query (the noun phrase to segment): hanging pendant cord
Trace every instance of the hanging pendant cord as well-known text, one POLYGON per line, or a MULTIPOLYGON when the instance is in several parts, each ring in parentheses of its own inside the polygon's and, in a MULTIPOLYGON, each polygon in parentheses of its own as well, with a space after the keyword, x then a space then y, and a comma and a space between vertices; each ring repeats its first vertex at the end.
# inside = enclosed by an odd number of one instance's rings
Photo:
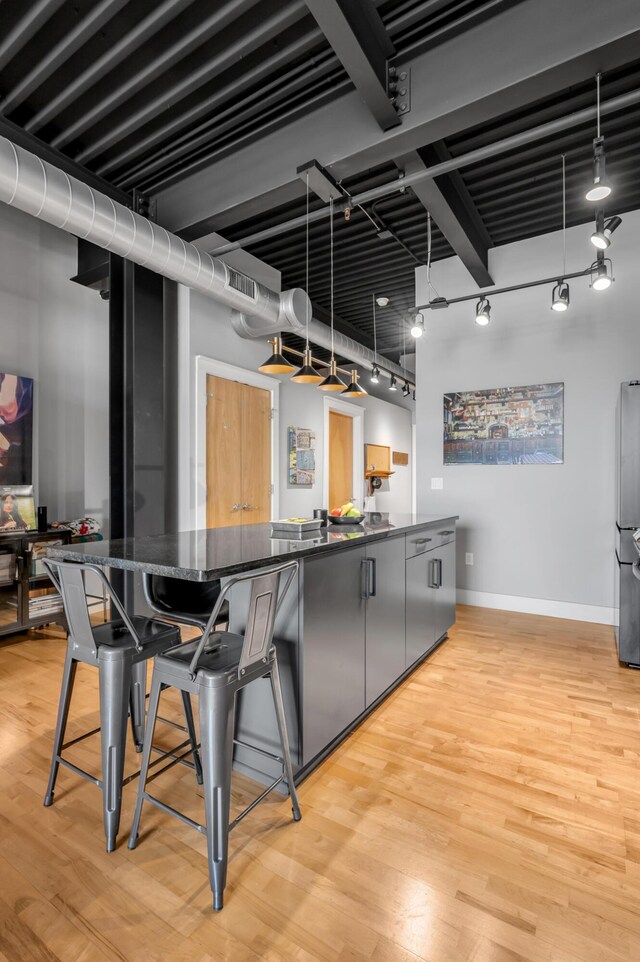
POLYGON ((332 360, 334 357, 334 251, 333 228, 333 198, 330 198, 330 295, 331 317, 331 348, 332 360))
POLYGON ((309 174, 307 170, 306 179, 306 275, 305 288, 307 296, 306 309, 306 349, 309 350, 309 174))
POLYGON ((372 295, 373 319, 374 348, 374 356, 375 362, 377 365, 377 347, 376 324, 376 305, 375 292, 372 295))
POLYGON ((562 194, 563 216, 563 275, 566 274, 566 155, 562 154, 562 194))
POLYGON ((427 212, 427 293, 428 303, 431 303, 431 295, 432 291, 439 298, 439 294, 431 282, 431 271, 432 249, 432 225, 430 212, 427 212))
POLYGON ((597 97, 597 137, 600 138, 600 83, 601 75, 599 71, 596 75, 597 97))

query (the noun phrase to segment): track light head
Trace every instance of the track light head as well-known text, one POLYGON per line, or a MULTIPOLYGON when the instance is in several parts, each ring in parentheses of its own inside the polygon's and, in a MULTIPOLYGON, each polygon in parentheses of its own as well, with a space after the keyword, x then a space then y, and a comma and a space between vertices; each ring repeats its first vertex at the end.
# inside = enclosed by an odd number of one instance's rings
POLYGON ((558 282, 553 289, 551 309, 557 312, 563 312, 568 309, 570 300, 569 285, 563 281, 558 281, 558 282))
POLYGON ((389 387, 390 392, 391 391, 397 391, 397 380, 395 376, 396 375, 391 375, 389 387))
POLYGON ((481 297, 477 303, 476 308, 476 313, 475 322, 480 326, 487 326, 490 322, 490 301, 485 297, 481 297))
POLYGON ((412 393, 412 400, 415 401, 416 399, 416 393, 415 388, 412 393))
POLYGON ((614 216, 606 221, 601 229, 596 229, 590 238, 592 244, 599 250, 605 250, 610 246, 611 240, 611 236, 615 230, 619 227, 622 222, 620 217, 614 216))
POLYGON ((591 288, 597 291, 603 291, 609 288, 613 280, 612 271, 612 265, 610 259, 600 258, 591 265, 591 288))
POLYGON ((406 381, 402 389, 402 393, 403 397, 408 397, 410 393, 410 390, 409 386, 407 382, 406 381))
POLYGON ((370 381, 374 384, 378 384, 380 376, 380 370, 378 366, 374 364, 371 371, 370 381))
POLYGON ((411 334, 416 339, 420 338, 425 332, 424 319, 423 315, 420 313, 416 313, 412 319, 411 334))
POLYGON ((593 182, 586 192, 585 196, 588 201, 593 202, 600 202, 607 198, 611 193, 611 187, 606 179, 605 172, 606 163, 605 158, 604 137, 596 137, 593 142, 593 182))

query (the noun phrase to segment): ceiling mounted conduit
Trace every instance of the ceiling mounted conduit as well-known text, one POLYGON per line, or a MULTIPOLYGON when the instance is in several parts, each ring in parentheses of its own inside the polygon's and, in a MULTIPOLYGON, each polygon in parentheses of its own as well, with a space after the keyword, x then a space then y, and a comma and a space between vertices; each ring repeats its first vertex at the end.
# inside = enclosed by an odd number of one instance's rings
MULTIPOLYGON (((297 334, 304 331, 308 300, 307 294, 299 288, 277 293, 174 234, 8 140, 0 136, 0 201, 172 280, 185 285, 234 309, 234 328, 240 336, 252 338, 270 336, 285 331, 297 334)), ((336 334, 336 346, 342 355, 367 367, 375 362, 374 354, 351 339, 336 334)), ((313 321, 311 341, 323 347, 330 342, 330 329, 318 321, 313 321)), ((386 369, 400 371, 397 365, 384 361, 386 369)))

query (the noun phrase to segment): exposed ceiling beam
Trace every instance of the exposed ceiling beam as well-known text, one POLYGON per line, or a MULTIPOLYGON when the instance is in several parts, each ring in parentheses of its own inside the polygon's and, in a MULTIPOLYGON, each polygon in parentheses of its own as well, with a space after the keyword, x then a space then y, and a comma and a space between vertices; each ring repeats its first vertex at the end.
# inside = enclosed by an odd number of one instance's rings
POLYGON ((62 5, 66 0, 39 0, 24 12, 12 29, 6 33, 0 44, 0 71, 4 68, 20 51, 35 34, 53 15, 62 5))
MULTIPOLYGON (((438 178, 423 180, 412 187, 413 192, 430 214, 453 250, 459 257, 479 287, 493 286, 493 281, 488 270, 488 250, 491 245, 491 240, 459 172, 456 171, 438 178)), ((415 151, 396 159, 397 166, 407 174, 415 173, 451 157, 442 142, 438 142, 426 152, 415 151)))
MULTIPOLYGON (((312 156, 329 169, 337 181, 479 124, 589 78, 598 70, 607 71, 636 59, 640 41, 640 10, 636 0, 610 0, 605 18, 598 5, 585 4, 580 0, 567 0, 559 7, 556 0, 524 0, 510 9, 398 67, 412 69, 412 105, 402 124, 381 135, 379 125, 362 103, 360 95, 353 91, 277 130, 156 194, 159 221, 193 239, 216 228, 216 215, 250 201, 253 215, 270 207, 260 201, 262 194, 285 188, 296 180, 295 169, 312 156), (517 56, 509 45, 496 40, 507 35, 519 37, 517 56), (479 51, 491 50, 491 57, 483 59, 483 71, 477 69, 479 51), (255 166, 255 156, 261 159, 259 170, 255 166)), ((304 187, 298 182, 295 188, 301 197, 304 187)))
POLYGON ((387 72, 389 60, 396 52, 372 0, 306 0, 307 6, 367 107, 383 131, 387 130, 399 124, 400 120, 387 91, 387 72))

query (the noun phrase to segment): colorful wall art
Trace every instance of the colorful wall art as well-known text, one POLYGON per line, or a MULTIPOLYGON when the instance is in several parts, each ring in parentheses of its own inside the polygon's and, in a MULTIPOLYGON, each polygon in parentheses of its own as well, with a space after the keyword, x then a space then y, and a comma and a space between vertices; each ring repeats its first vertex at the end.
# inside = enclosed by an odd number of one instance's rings
POLYGON ((289 483, 294 486, 312 486, 315 482, 315 454, 316 438, 315 433, 309 429, 290 426, 288 430, 289 483))
POLYGON ((33 398, 33 379, 6 373, 0 373, 0 485, 22 485, 32 483, 33 398))
POLYGON ((444 464, 561 464, 564 460, 564 383, 551 383, 444 394, 444 464))

